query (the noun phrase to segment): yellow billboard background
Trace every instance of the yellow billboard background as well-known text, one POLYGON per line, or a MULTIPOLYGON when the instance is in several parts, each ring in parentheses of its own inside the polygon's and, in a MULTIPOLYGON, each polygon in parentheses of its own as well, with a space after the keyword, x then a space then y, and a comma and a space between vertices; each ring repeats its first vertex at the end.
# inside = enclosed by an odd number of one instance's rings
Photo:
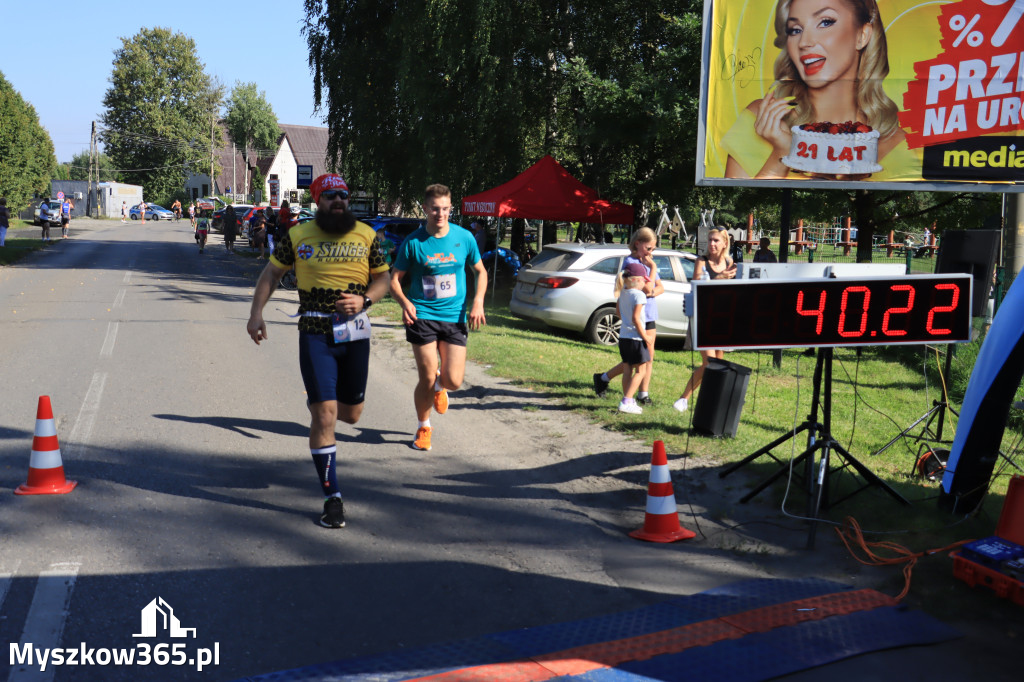
MULTIPOLYGON (((774 47, 774 22, 775 0, 718 0, 713 3, 709 65, 704 176, 708 178, 724 178, 727 155, 718 143, 733 124, 742 110, 768 93, 774 81, 773 64, 781 49, 774 47)), ((903 111, 903 96, 910 81, 914 79, 914 62, 933 58, 941 52, 939 15, 940 7, 955 0, 878 0, 879 13, 886 35, 890 71, 883 84, 886 93, 903 111)), ((901 180, 922 180, 920 176, 901 180)))

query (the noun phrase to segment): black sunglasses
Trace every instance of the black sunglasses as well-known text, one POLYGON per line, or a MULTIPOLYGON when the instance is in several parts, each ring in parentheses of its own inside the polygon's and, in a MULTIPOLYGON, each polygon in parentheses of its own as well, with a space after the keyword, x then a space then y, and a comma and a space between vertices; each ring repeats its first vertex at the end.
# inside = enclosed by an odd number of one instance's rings
POLYGON ((343 200, 349 199, 349 192, 346 190, 337 189, 339 190, 326 190, 320 193, 320 197, 329 200, 333 200, 336 198, 343 200))

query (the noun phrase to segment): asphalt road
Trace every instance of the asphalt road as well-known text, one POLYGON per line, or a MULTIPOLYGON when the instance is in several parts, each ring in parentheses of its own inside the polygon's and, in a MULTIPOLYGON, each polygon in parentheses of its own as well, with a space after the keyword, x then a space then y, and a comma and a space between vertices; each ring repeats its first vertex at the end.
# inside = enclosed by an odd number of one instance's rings
MULTIPOLYGON (((672 457, 684 526, 699 521, 703 537, 667 546, 637 542, 625 533, 642 526, 651 451, 562 410, 554 399, 530 393, 472 366, 447 415, 434 417, 434 450, 412 450, 414 364, 400 328, 377 319, 365 416, 357 426, 339 425, 339 479, 346 501, 348 528, 332 532, 316 524, 322 501, 306 444, 308 420, 297 363, 294 292, 279 292, 266 308, 270 339, 256 348, 244 327, 259 264, 224 252, 218 233, 204 255, 198 254, 187 222, 128 224, 78 219, 71 237, 0 273, 0 489, 10 490, 25 482, 39 395, 50 395, 67 477, 80 483, 68 496, 0 496, 0 640, 24 646, 128 648, 145 641, 146 606, 161 598, 183 627, 197 629, 181 660, 217 653, 216 665, 68 666, 38 671, 0 659, 0 680, 220 680, 621 611, 751 577, 827 577, 860 587, 891 586, 893 570, 861 568, 822 533, 813 553, 802 549, 806 529, 755 523, 778 515, 756 504, 723 514, 737 492, 720 485, 714 470, 684 469, 684 460, 672 457)), ((954 617, 968 636, 947 647, 882 653, 791 678, 951 680, 967 675, 1017 680, 1008 647, 1020 643, 1021 625, 992 597, 998 617, 954 617)))

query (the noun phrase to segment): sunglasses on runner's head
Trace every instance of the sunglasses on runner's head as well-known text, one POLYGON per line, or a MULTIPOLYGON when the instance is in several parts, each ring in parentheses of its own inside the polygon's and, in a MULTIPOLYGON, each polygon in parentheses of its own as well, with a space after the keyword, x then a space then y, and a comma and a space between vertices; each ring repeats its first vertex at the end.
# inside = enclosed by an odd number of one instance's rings
POLYGON ((343 200, 349 199, 349 192, 346 190, 337 189, 339 190, 326 190, 320 193, 320 197, 330 201, 336 198, 343 200))

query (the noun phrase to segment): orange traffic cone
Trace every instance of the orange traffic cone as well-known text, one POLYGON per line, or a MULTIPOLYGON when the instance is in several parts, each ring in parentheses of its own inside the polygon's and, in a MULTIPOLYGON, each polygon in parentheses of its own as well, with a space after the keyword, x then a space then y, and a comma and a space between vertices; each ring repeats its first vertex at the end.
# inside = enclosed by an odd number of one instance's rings
POLYGON ((67 481, 65 478, 52 410, 49 396, 40 396, 38 404, 36 421, 27 482, 16 489, 15 494, 24 495, 47 494, 67 494, 77 485, 77 481, 67 481))
POLYGON ((682 527, 679 522, 677 506, 675 499, 663 441, 654 441, 646 510, 644 528, 629 533, 630 537, 653 542, 667 543, 695 537, 695 533, 682 527))

